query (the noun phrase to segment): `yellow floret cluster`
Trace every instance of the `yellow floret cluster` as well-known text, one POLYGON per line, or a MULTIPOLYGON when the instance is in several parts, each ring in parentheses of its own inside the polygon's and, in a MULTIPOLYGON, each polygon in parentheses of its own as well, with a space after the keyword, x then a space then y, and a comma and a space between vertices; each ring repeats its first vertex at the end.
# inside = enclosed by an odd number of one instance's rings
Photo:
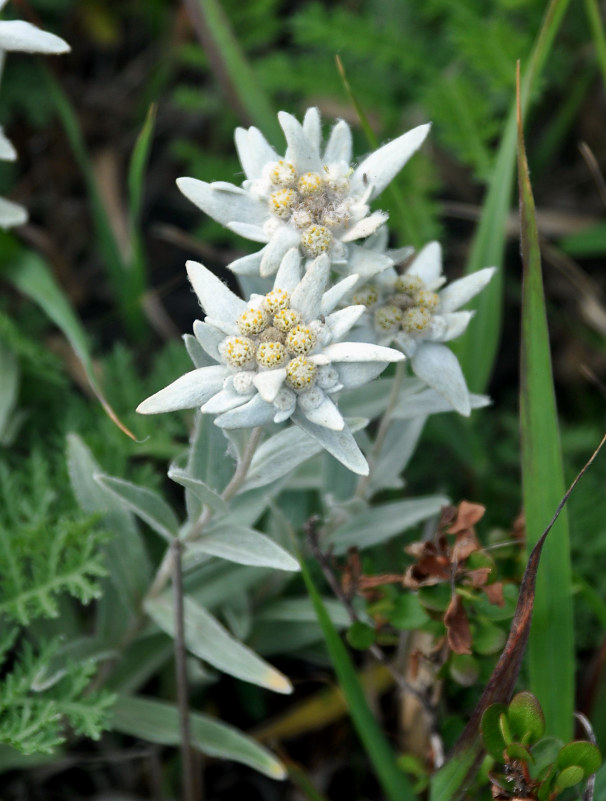
POLYGON ((306 256, 316 257, 330 250, 335 240, 331 229, 348 227, 351 216, 347 199, 349 191, 349 181, 347 176, 340 173, 338 166, 324 166, 322 172, 305 172, 298 175, 293 164, 281 160, 269 166, 269 179, 273 190, 270 194, 268 204, 270 213, 282 220, 287 220, 301 231, 301 248, 306 256))
POLYGON ((427 288, 423 279, 416 275, 405 274, 397 277, 393 285, 393 292, 381 300, 378 306, 379 298, 377 290, 373 285, 358 291, 353 301, 373 308, 375 329, 382 334, 395 333, 400 329, 409 334, 413 335, 422 333, 428 328, 433 314, 439 310, 439 295, 427 288))
POLYGON ((296 391, 304 391, 314 384, 317 371, 315 364, 307 358, 317 344, 317 337, 313 324, 304 324, 298 311, 290 307, 290 295, 286 290, 275 288, 264 296, 255 298, 251 305, 235 320, 240 336, 227 336, 221 345, 220 351, 226 364, 239 370, 269 370, 277 368, 286 368, 286 384, 296 391))

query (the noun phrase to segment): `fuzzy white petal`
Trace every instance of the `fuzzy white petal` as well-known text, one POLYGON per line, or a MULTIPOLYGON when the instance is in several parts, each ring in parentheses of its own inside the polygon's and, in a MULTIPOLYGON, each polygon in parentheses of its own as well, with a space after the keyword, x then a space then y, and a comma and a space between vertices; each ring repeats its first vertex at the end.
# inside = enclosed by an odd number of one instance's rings
POLYGON ((70 51, 70 46, 61 38, 53 34, 46 32, 27 22, 17 20, 0 22, 0 49, 6 51, 13 51, 48 54, 62 54, 70 51))
POLYGON ((213 357, 215 361, 220 361, 220 356, 218 348, 219 344, 223 341, 224 337, 223 333, 205 322, 195 320, 193 327, 194 334, 197 340, 204 350, 209 356, 213 357))
POLYGON ((0 160, 9 161, 15 161, 17 157, 17 153, 13 145, 4 133, 3 129, 0 125, 0 160))
POLYGON ((225 227, 244 238, 261 243, 267 243, 269 238, 264 229, 260 226, 248 223, 235 221, 232 221, 225 224, 225 227))
POLYGON ((265 402, 273 403, 286 378, 286 371, 284 368, 276 369, 259 372, 254 377, 253 382, 265 402))
POLYGON ((26 223, 28 218, 27 210, 21 205, 0 197, 0 228, 5 230, 26 223))
POLYGON ((265 203, 255 199, 247 192, 238 187, 223 183, 209 183, 193 178, 184 177, 177 179, 178 188, 193 203, 214 219, 224 225, 231 222, 236 222, 261 227, 269 215, 265 203))
POLYGON ((471 408, 469 393, 460 365, 456 357, 447 346, 437 343, 423 342, 419 346, 410 361, 414 373, 431 387, 445 397, 459 413, 465 416, 469 416, 471 408))
POLYGON ((238 275, 259 275, 260 265, 264 250, 264 248, 256 252, 240 258, 232 262, 228 265, 228 269, 238 275))
POLYGON ((321 141, 321 120, 319 110, 315 107, 311 107, 306 111, 303 122, 302 128, 307 138, 314 148, 319 154, 321 141))
POLYGON ((333 127, 324 153, 323 160, 325 164, 340 162, 350 163, 352 159, 352 136, 350 126, 343 120, 339 120, 333 127))
POLYGON ((364 362, 375 361, 387 363, 394 362, 398 362, 404 360, 404 354, 394 349, 369 343, 355 342, 340 342, 326 346, 323 350, 323 354, 332 362, 364 362))
POLYGON ((298 248, 294 247, 287 251, 283 258, 278 269, 274 282, 274 287, 292 292, 301 279, 301 257, 298 248))
POLYGON ((220 414, 242 405, 249 400, 249 397, 236 393, 233 389, 228 387, 223 389, 211 397, 201 408, 202 413, 220 414))
POLYGON ((323 296, 320 308, 321 314, 326 315, 330 314, 333 310, 341 301, 353 288, 359 280, 359 275, 354 273, 341 280, 325 292, 323 296))
POLYGON ((345 422, 336 405, 331 399, 324 395, 320 404, 314 408, 310 409, 303 409, 299 403, 298 407, 301 413, 305 415, 310 422, 316 425, 324 427, 334 431, 342 431, 345 426, 345 422))
POLYGON ((278 156, 271 146, 267 142, 261 133, 257 128, 252 127, 247 130, 242 128, 235 129, 235 142, 238 155, 244 171, 247 178, 252 180, 260 178, 264 167, 266 163, 278 160, 278 156))
POLYGON ((347 271, 359 274, 359 283, 363 283, 379 273, 387 269, 393 265, 391 258, 384 253, 377 252, 351 243, 349 246, 349 255, 347 271))
POLYGON ((482 269, 455 281, 440 291, 440 312, 452 312, 464 305, 487 285, 496 271, 495 266, 482 269))
POLYGON ((353 305, 337 311, 326 317, 326 323, 331 332, 333 340, 341 339, 353 326, 365 312, 366 307, 362 305, 353 305))
POLYGON ((300 237, 297 231, 285 225, 281 225, 273 235, 264 251, 260 266, 260 275, 264 277, 274 274, 278 269, 286 253, 292 248, 298 245, 300 237))
POLYGON ((307 171, 319 172, 322 166, 318 149, 308 138, 305 134, 303 128, 296 118, 284 111, 279 111, 278 118, 286 138, 287 146, 285 160, 295 165, 298 173, 309 172, 307 171))
POLYGON ((368 362, 364 363, 336 363, 335 367, 339 376, 340 382, 345 389, 352 389, 363 385, 375 379, 385 369, 386 365, 384 362, 368 362))
MULTIPOLYGON (((393 411, 393 418, 398 419, 409 419, 414 417, 427 416, 433 414, 453 411, 452 405, 441 395, 431 388, 426 388, 418 392, 414 392, 402 397, 393 411)), ((491 404, 491 399, 487 396, 470 394, 470 405, 472 409, 483 408, 491 404)))
POLYGON ((246 310, 247 306, 245 302, 231 291, 217 276, 201 264, 193 261, 186 261, 186 267, 188 276, 194 290, 203 308, 207 313, 211 312, 212 316, 231 324, 246 310))
POLYGON ((407 275, 415 275, 421 278, 427 284, 432 284, 440 279, 442 275, 442 253, 440 244, 436 241, 428 244, 419 252, 406 272, 407 275))
POLYGON ((367 186, 373 186, 371 198, 377 197, 401 169, 408 160, 422 144, 430 129, 429 123, 415 128, 383 146, 367 157, 356 169, 351 180, 352 191, 361 191, 367 186))
POLYGON ((340 239, 344 242, 348 242, 359 239, 365 238, 373 233, 386 222, 389 216, 386 212, 376 211, 371 214, 363 218, 353 225, 340 239))
POLYGON ((292 417, 293 421, 307 433, 315 439, 333 456, 353 472, 360 475, 368 475, 369 467, 352 434, 347 425, 340 431, 335 431, 316 425, 309 421, 301 411, 297 409, 292 417))
POLYGON ((318 316, 324 290, 329 277, 330 261, 327 255, 323 254, 312 262, 302 279, 292 294, 290 303, 291 307, 299 312, 304 321, 310 321, 318 316))
POLYGON ((222 428, 244 428, 253 427, 266 424, 272 421, 274 416, 275 410, 272 404, 265 402, 257 393, 251 400, 239 407, 223 414, 222 414, 215 419, 215 423, 222 428))
POLYGON ((167 386, 145 400, 138 406, 136 411, 142 414, 152 414, 192 408, 202 405, 215 394, 221 390, 225 379, 229 374, 227 369, 220 364, 207 367, 199 368, 183 375, 167 386))
POLYGON ((435 319, 441 320, 443 324, 441 328, 439 336, 432 337, 431 335, 427 338, 434 341, 445 342, 454 339, 462 334, 466 329, 471 319, 475 313, 471 311, 462 311, 436 315, 435 319))

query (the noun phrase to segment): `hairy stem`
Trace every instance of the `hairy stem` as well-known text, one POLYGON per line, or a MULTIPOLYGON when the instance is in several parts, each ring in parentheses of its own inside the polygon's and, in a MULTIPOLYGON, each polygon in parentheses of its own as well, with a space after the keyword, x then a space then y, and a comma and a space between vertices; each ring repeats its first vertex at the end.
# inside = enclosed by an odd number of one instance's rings
MULTIPOLYGON (((228 501, 235 496, 245 480, 255 451, 260 441, 263 430, 260 426, 253 429, 245 448, 238 462, 233 476, 221 494, 223 500, 228 501)), ((171 575, 172 567, 172 556, 169 548, 158 570, 146 597, 146 601, 157 597, 163 590, 171 575)), ((181 540, 184 544, 195 540, 199 537, 212 516, 212 510, 205 506, 200 516, 185 533, 181 540)))
POLYGON ((379 457, 387 435, 389 427, 392 421, 392 414, 397 403, 400 391, 405 374, 405 362, 402 361, 397 364, 393 381, 392 387, 387 406, 380 420, 376 435, 368 460, 370 468, 369 474, 360 478, 358 484, 355 494, 355 498, 364 498, 367 493, 374 466, 379 457))
POLYGON ((188 678, 187 676, 183 599, 182 556, 183 542, 179 539, 175 539, 171 545, 173 597, 175 626, 174 648, 181 749, 182 793, 183 801, 195 801, 196 795, 194 787, 195 783, 193 768, 190 731, 188 678))

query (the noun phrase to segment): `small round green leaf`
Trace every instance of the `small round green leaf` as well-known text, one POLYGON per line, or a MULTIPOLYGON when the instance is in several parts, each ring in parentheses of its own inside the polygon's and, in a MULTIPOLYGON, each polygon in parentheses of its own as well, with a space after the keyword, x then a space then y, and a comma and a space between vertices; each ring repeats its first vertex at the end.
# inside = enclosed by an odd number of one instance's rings
POLYGON ((544 717, 539 703, 535 696, 528 692, 520 692, 514 696, 509 705, 507 715, 513 739, 517 742, 522 742, 526 745, 530 745, 539 740, 543 735, 545 727, 544 717))
POLYGON ((507 756, 510 761, 517 760, 525 762, 529 762, 532 761, 532 756, 527 748, 519 743, 510 743, 506 748, 506 752, 507 756))
POLYGON ((351 647, 360 650, 366 650, 375 642, 375 631, 373 627, 361 621, 356 621, 348 630, 346 636, 348 642, 351 647))
POLYGON ((494 758, 499 763, 503 763, 503 754, 506 744, 500 729, 499 721, 500 715, 505 713, 506 709, 505 705, 501 704, 491 704, 483 713, 480 725, 480 729, 484 747, 488 754, 494 758))
POLYGON ((389 615, 389 619, 392 625, 399 629, 408 630, 418 629, 428 622, 430 619, 416 594, 412 593, 399 595, 394 604, 393 609, 389 615))
POLYGON ((570 766, 580 766, 584 772, 584 776, 587 777, 596 772, 601 765, 602 759, 599 749, 592 744, 586 741, 574 741, 564 746, 560 751, 556 762, 558 769, 563 770, 570 766))
POLYGON ((480 669, 477 661, 473 656, 466 654, 454 654, 450 662, 449 670, 452 677, 457 683, 465 687, 474 685, 478 677, 480 669))
POLYGON ((584 777, 584 769, 577 765, 571 765, 560 772, 557 778, 555 786, 558 791, 561 791, 570 787, 572 787, 582 781, 584 777))
POLYGON ((502 649, 506 639, 506 634, 502 629, 490 622, 486 621, 478 621, 475 625, 472 641, 473 650, 480 655, 487 655, 499 652, 502 649))

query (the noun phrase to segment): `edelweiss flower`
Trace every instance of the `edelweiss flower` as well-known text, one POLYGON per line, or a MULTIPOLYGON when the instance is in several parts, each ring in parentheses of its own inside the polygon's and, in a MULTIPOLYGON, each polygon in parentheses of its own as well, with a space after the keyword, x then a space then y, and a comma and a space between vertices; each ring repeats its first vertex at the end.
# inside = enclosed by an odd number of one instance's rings
POLYGON ((195 322, 194 332, 201 346, 218 364, 193 370, 141 403, 137 411, 147 414, 201 406, 202 412, 217 414, 216 424, 225 428, 252 427, 290 419, 319 441, 328 451, 352 471, 366 475, 368 465, 331 396, 344 388, 356 387, 375 378, 388 364, 405 358, 399 351, 373 344, 340 341, 364 312, 364 306, 352 306, 333 311, 356 281, 358 276, 349 276, 325 292, 330 270, 330 259, 324 254, 313 260, 303 276, 301 259, 296 247, 291 249, 282 260, 272 290, 264 295, 253 295, 248 303, 238 297, 204 266, 191 261, 186 264, 190 281, 207 315, 205 322, 195 322))
MULTIPOLYGON (((19 51, 32 53, 57 54, 68 52, 71 48, 64 40, 53 34, 43 31, 30 23, 19 20, 0 21, 0 75, 3 67, 5 53, 11 51, 19 51)), ((20 205, 0 197, 0 228, 7 229, 24 223, 27 219, 27 210, 20 205)), ((0 160, 11 161, 16 160, 17 155, 13 146, 4 134, 0 126, 0 160)), ((8 0, 0 0, 0 10, 5 6, 8 0)))
POLYGON ((383 272, 374 281, 359 288, 353 295, 353 302, 363 304, 367 310, 361 320, 355 335, 384 345, 396 343, 409 358, 411 367, 415 374, 444 397, 461 414, 468 416, 471 410, 470 395, 459 362, 451 350, 442 343, 452 340, 463 333, 473 315, 473 311, 457 311, 484 288, 497 268, 485 268, 460 279, 440 290, 446 280, 442 274, 442 259, 440 243, 432 242, 423 248, 410 262, 404 273, 399 276, 393 268, 383 272))
POLYGON ((351 167, 352 137, 350 127, 342 120, 335 123, 325 148, 321 150, 321 124, 318 109, 312 108, 307 111, 302 125, 289 113, 279 112, 278 117, 286 138, 287 148, 284 157, 279 156, 256 128, 237 129, 235 135, 236 147, 246 178, 241 188, 226 182, 208 183, 191 178, 181 178, 177 182, 182 192, 205 212, 231 230, 251 240, 265 244, 261 251, 236 261, 229 266, 235 273, 267 276, 275 273, 286 253, 295 246, 308 261, 326 253, 334 264, 347 263, 349 272, 370 275, 391 265, 385 254, 371 260, 367 251, 352 243, 367 237, 386 221, 387 215, 382 211, 369 212, 369 203, 377 197, 424 141, 430 126, 422 125, 381 147, 355 167, 351 167))

